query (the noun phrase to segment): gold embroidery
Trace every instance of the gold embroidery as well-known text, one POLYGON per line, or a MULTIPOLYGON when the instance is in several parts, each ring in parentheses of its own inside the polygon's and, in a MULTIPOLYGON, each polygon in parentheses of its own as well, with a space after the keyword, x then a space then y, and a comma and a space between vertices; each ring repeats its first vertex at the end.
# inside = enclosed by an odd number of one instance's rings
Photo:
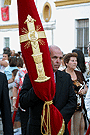
POLYGON ((25 35, 21 35, 20 38, 20 43, 30 40, 29 39, 27 34, 23 34, 25 35))
POLYGON ((5 0, 4 3, 4 5, 11 5, 11 0, 5 0))
POLYGON ((65 122, 63 118, 63 121, 62 126, 58 134, 56 135, 63 135, 65 130, 65 122))
POLYGON ((30 32, 27 34, 21 35, 20 38, 20 43, 30 40, 31 42, 30 36, 36 36, 37 39, 44 38, 46 38, 45 32, 43 31, 39 31, 41 32, 35 32, 35 35, 32 35, 34 34, 30 32))
POLYGON ((23 28, 23 31, 24 29, 26 34, 22 35, 20 35, 20 43, 28 41, 26 45, 25 44, 25 48, 28 44, 28 48, 30 43, 31 43, 32 48, 33 52, 32 56, 34 60, 36 66, 38 77, 36 80, 33 81, 40 82, 44 82, 50 79, 50 77, 45 76, 45 73, 42 60, 42 52, 41 54, 38 42, 40 38, 46 38, 45 33, 44 31, 39 31, 38 33, 35 29, 35 27, 34 22, 37 20, 35 20, 29 15, 28 14, 26 21, 23 23, 27 23, 28 30, 28 34, 26 30, 26 29, 23 28))

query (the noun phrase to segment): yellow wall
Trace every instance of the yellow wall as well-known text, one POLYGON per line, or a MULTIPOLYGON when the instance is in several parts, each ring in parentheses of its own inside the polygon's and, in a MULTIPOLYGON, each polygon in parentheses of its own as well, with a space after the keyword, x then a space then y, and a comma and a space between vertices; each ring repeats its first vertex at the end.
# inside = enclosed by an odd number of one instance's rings
POLYGON ((18 25, 2 25, 4 26, 0 26, 0 29, 7 29, 18 28, 18 25))
POLYGON ((54 2, 56 6, 57 7, 61 6, 70 5, 77 4, 86 3, 90 2, 90 0, 63 0, 54 2))

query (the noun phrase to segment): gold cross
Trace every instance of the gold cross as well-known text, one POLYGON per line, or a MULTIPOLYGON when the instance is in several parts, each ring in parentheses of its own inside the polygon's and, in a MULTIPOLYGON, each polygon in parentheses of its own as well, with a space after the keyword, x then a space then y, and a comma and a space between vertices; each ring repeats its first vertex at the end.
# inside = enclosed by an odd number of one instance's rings
POLYGON ((45 73, 42 60, 42 53, 40 52, 39 43, 38 42, 39 38, 46 38, 45 32, 43 31, 39 31, 38 33, 35 29, 35 24, 33 23, 37 20, 35 20, 29 15, 28 14, 26 21, 23 23, 27 23, 28 31, 28 33, 23 35, 20 35, 20 43, 28 41, 30 41, 32 48, 33 52, 32 56, 34 60, 36 66, 38 77, 35 81, 38 82, 44 82, 50 79, 50 77, 47 77, 45 74, 45 73))
POLYGON ((46 38, 45 32, 43 31, 36 31, 35 28, 34 21, 37 21, 35 20, 29 15, 28 14, 27 19, 24 23, 27 23, 28 31, 28 33, 23 35, 20 35, 20 43, 28 41, 28 40, 32 42, 33 41, 35 41, 35 38, 37 40, 41 38, 46 38))

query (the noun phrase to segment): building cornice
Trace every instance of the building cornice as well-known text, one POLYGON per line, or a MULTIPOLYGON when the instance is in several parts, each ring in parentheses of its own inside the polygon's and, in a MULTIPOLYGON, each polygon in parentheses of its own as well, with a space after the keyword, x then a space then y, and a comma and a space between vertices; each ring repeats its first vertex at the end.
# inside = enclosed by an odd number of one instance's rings
POLYGON ((0 29, 9 29, 18 28, 18 24, 14 24, 16 25, 2 25, 1 24, 0 29))
POLYGON ((90 0, 62 0, 60 1, 56 1, 54 2, 56 7, 69 5, 79 4, 86 3, 90 2, 90 0))

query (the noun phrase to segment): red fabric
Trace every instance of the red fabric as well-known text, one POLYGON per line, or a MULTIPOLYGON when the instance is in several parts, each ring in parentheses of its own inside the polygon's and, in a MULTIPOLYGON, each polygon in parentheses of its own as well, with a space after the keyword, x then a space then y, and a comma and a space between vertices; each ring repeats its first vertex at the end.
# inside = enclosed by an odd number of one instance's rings
MULTIPOLYGON (((53 71, 51 63, 50 55, 48 46, 47 39, 40 39, 43 41, 41 42, 39 42, 40 53, 41 52, 43 53, 42 58, 43 56, 43 63, 45 74, 47 77, 51 77, 48 81, 40 83, 33 81, 36 80, 38 76, 37 73, 36 66, 34 62, 33 57, 31 56, 33 53, 31 45, 27 48, 29 49, 25 49, 25 47, 24 47, 27 42, 25 42, 21 43, 21 49, 24 60, 25 63, 27 68, 30 79, 36 95, 42 100, 45 101, 51 101, 54 97, 56 89, 55 88, 55 84, 53 71), (42 43, 44 44, 42 45, 41 43, 42 43)), ((34 19, 36 20, 35 24, 36 30, 38 26, 40 28, 39 31, 44 31, 42 24, 40 20, 39 15, 37 11, 37 9, 35 5, 34 0, 27 0, 23 1, 21 0, 17 0, 18 4, 18 9, 19 27, 19 35, 23 35, 26 34, 22 32, 22 28, 25 28, 27 31, 27 24, 24 24, 25 20, 26 20, 28 15, 29 15, 34 19)), ((52 104, 51 106, 50 104, 50 109, 51 127, 51 134, 53 135, 57 135, 62 125, 62 122, 63 118, 61 114, 56 107, 52 104)))
POLYGON ((8 21, 9 19, 9 7, 7 6, 5 7, 1 7, 1 12, 2 20, 4 21, 8 21))
POLYGON ((90 123, 89 126, 87 130, 85 135, 90 135, 90 123))
MULTIPOLYGON (((17 97, 16 104, 16 108, 18 108, 19 100, 19 96, 23 82, 25 74, 27 73, 27 70, 21 70, 21 72, 22 74, 23 72, 23 77, 22 77, 19 75, 19 81, 20 79, 19 84, 19 88, 17 97)), ((16 112, 18 111, 14 111, 12 119, 13 126, 14 124, 15 119, 16 115, 16 112)), ((19 74, 20 74, 19 72, 18 75, 19 74)))
POLYGON ((70 121, 68 123, 68 127, 69 135, 71 135, 71 118, 70 121))
MULTIPOLYGON (((19 99, 19 95, 21 90, 20 88, 19 90, 16 102, 16 108, 18 108, 19 99)), ((15 119, 16 115, 16 112, 18 111, 14 111, 12 119, 13 126, 14 124, 15 119)))

